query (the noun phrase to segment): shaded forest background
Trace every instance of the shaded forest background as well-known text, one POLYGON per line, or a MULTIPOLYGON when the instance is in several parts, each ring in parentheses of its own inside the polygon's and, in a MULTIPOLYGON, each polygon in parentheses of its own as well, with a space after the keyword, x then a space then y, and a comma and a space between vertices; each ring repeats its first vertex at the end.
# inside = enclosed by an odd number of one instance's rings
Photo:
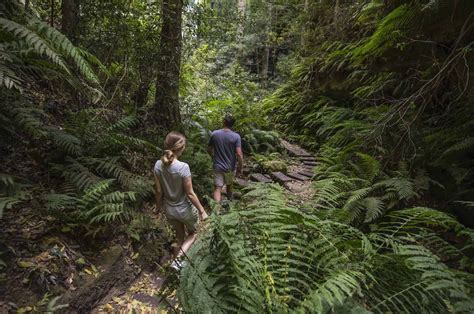
POLYGON ((140 267, 151 267, 165 252, 171 235, 154 211, 151 168, 159 156, 164 135, 174 128, 185 133, 189 144, 182 159, 190 165, 196 190, 206 203, 212 187, 210 158, 206 152, 209 131, 220 127, 222 116, 228 112, 237 118, 236 131, 242 135, 244 151, 261 168, 270 162, 287 163, 278 139, 288 139, 316 153, 318 161, 313 180, 315 195, 299 207, 289 202, 278 187, 252 188, 228 215, 212 216, 209 231, 190 254, 199 268, 185 267, 178 291, 184 311, 281 311, 293 309, 314 312, 358 310, 375 312, 398 311, 472 312, 473 261, 473 129, 474 3, 469 0, 365 0, 278 0, 164 1, 7 0, 0 3, 0 226, 0 266, 1 294, 20 307, 39 311, 51 305, 52 296, 63 295, 74 309, 85 297, 74 289, 86 283, 87 272, 98 273, 94 265, 101 250, 115 243, 125 248, 123 256, 138 256, 140 267), (328 250, 328 242, 316 242, 320 239, 333 239, 328 250), (312 249, 297 251, 303 244, 312 249))

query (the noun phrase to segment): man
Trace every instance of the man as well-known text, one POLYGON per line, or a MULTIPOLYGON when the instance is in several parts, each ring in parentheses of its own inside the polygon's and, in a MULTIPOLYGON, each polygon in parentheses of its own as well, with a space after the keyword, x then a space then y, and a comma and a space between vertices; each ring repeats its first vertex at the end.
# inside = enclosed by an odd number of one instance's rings
POLYGON ((229 199, 232 197, 232 186, 235 171, 239 175, 242 173, 243 157, 241 146, 241 136, 231 129, 235 123, 235 119, 229 115, 225 115, 223 122, 223 129, 213 131, 210 138, 208 146, 208 151, 213 158, 214 183, 215 187, 213 193, 213 197, 216 202, 221 202, 221 195, 223 186, 226 185, 227 195, 229 199), (236 162, 238 164, 236 170, 236 162))

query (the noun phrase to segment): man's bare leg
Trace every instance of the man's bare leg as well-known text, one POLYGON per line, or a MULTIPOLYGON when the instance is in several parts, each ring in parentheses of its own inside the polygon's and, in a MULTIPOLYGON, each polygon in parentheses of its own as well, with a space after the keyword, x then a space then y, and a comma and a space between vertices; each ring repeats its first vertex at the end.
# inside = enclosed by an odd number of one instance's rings
POLYGON ((222 187, 223 186, 218 187, 220 186, 215 186, 213 194, 213 199, 217 202, 219 203, 221 201, 222 187))
POLYGON ((233 186, 231 185, 226 185, 226 194, 228 199, 231 200, 232 200, 233 190, 233 186))

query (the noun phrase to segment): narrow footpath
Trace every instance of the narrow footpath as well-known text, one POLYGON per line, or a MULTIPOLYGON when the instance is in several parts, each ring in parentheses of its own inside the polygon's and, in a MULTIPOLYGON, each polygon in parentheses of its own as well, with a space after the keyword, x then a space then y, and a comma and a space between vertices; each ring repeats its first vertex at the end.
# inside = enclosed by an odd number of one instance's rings
MULTIPOLYGON (((102 300, 101 305, 94 309, 93 313, 114 312, 120 311, 146 313, 150 312, 171 313, 178 312, 178 304, 175 290, 169 287, 177 286, 169 283, 178 280, 176 273, 170 275, 169 270, 159 266, 157 270, 153 271, 142 271, 128 289, 120 291, 110 293, 102 300)), ((247 174, 242 178, 236 178, 236 184, 242 188, 256 182, 267 184, 277 183, 285 187, 292 202, 297 202, 295 205, 299 207, 312 198, 314 191, 311 183, 314 173, 314 168, 317 164, 316 157, 299 146, 281 139, 281 145, 287 157, 288 165, 288 170, 285 172, 273 172, 269 173, 257 172, 253 172, 247 169, 247 174)))

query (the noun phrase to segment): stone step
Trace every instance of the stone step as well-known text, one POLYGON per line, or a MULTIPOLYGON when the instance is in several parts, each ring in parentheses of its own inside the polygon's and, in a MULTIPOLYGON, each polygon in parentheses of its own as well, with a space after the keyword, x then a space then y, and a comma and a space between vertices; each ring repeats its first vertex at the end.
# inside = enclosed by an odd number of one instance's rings
POLYGON ((305 176, 295 172, 291 173, 289 173, 286 175, 297 180, 301 181, 305 181, 310 180, 310 177, 305 176))
POLYGON ((262 174, 258 173, 253 173, 251 174, 250 175, 250 179, 253 181, 264 183, 272 183, 273 181, 273 180, 266 176, 262 174))
POLYGON ((245 175, 246 175, 250 174, 251 170, 251 168, 245 167, 242 169, 242 173, 245 175))
POLYGON ((235 184, 239 186, 244 187, 248 186, 251 182, 248 180, 237 177, 236 179, 235 177, 235 184))
POLYGON ((312 171, 303 170, 299 170, 298 173, 299 174, 305 176, 309 178, 312 178, 314 174, 312 171))
POLYGON ((284 174, 285 173, 279 172, 272 172, 272 176, 275 180, 276 181, 280 183, 284 183, 292 181, 294 181, 295 180, 291 178, 284 174))
POLYGON ((299 157, 311 157, 311 154, 306 151, 302 149, 295 148, 289 147, 286 148, 290 155, 290 156, 299 157))
POLYGON ((316 166, 317 164, 317 162, 309 161, 303 161, 303 164, 307 166, 316 166))
POLYGON ((298 158, 299 160, 304 162, 305 161, 311 162, 315 162, 317 161, 315 157, 311 156, 312 157, 300 157, 298 158))
POLYGON ((303 149, 298 146, 290 144, 290 143, 284 140, 281 140, 281 144, 288 152, 291 156, 300 157, 309 157, 312 155, 303 149))

